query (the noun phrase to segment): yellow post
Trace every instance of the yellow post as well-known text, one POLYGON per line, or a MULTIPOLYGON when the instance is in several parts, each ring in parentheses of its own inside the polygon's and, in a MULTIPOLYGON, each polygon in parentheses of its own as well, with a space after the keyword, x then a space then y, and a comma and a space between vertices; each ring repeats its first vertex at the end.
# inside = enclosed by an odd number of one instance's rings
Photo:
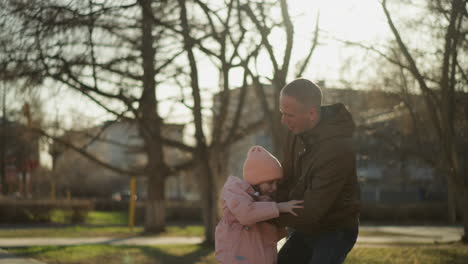
POLYGON ((51 184, 51 190, 50 199, 52 200, 56 200, 56 186, 54 181, 52 181, 51 184))
POLYGON ((133 231, 135 214, 135 207, 136 189, 136 178, 133 176, 132 175, 130 182, 130 191, 129 210, 129 220, 128 222, 130 230, 133 231))
POLYGON ((67 194, 67 200, 70 201, 71 199, 71 194, 70 190, 67 190, 66 196, 67 194))

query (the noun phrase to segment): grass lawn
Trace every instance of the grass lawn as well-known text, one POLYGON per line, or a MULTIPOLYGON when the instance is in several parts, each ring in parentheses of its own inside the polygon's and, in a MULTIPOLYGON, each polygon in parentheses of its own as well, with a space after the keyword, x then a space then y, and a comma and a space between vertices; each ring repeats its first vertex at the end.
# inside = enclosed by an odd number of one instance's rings
POLYGON ((121 246, 99 245, 86 245, 84 246, 60 246, 62 247, 53 246, 7 249, 9 252, 43 261, 47 263, 62 264, 76 264, 80 263, 87 264, 99 264, 103 263, 110 264, 140 264, 151 263, 158 264, 162 263, 167 264, 175 263, 179 264, 197 263, 202 264, 213 263, 217 263, 213 257, 212 249, 207 248, 197 245, 158 246, 121 246))
MULTIPOLYGON (((144 263, 185 264, 191 263, 202 264, 210 264, 217 263, 214 258, 212 249, 197 245, 157 246, 121 246, 99 245, 87 245, 85 246, 75 246, 57 247, 53 246, 41 247, 17 248, 7 250, 13 253, 41 260, 48 263, 65 264, 96 264, 104 262, 107 264, 135 264, 144 263)), ((353 250, 348 257, 345 264, 464 264, 468 263, 468 245, 453 244, 451 245, 411 246, 371 247, 358 247, 353 250)))
MULTIPOLYGON (((90 211, 87 216, 85 223, 91 225, 128 225, 128 212, 124 211, 90 211)), ((67 218, 67 213, 62 210, 54 210, 51 215, 51 221, 54 223, 64 224, 67 223, 66 216, 67 218)))
MULTIPOLYGON (((0 229, 0 238, 29 237, 87 237, 91 236, 96 237, 100 236, 105 237, 117 237, 140 236, 148 236, 143 231, 143 227, 139 226, 135 227, 132 232, 127 226, 110 226, 78 225, 74 225, 72 226, 48 227, 35 227, 19 228, 11 227, 4 229, 0 229)), ((204 227, 201 225, 184 225, 168 224, 166 228, 166 232, 158 235, 159 236, 203 236, 204 232, 204 227)), ((395 233, 383 232, 372 232, 360 231, 359 236, 407 236, 409 235, 395 233)))
POLYGON ((455 245, 445 246, 413 246, 394 246, 382 248, 374 247, 358 247, 352 250, 344 264, 461 264, 468 263, 468 246, 456 244, 455 245))
MULTIPOLYGON (((14 229, 16 228, 0 229, 0 238, 38 237, 118 237, 141 236, 150 236, 152 235, 143 233, 143 227, 135 227, 132 232, 128 227, 107 227, 105 226, 101 227, 91 226, 75 225, 77 226, 59 227, 22 228, 14 229)), ((169 224, 166 228, 166 232, 156 235, 159 236, 203 236, 204 228, 200 225, 173 225, 169 224)))
MULTIPOLYGON (((22 227, 9 226, 5 228, 0 228, 0 238, 27 237, 88 237, 90 236, 95 237, 99 236, 112 237, 124 237, 142 235, 147 235, 143 233, 143 227, 139 226, 134 227, 132 232, 128 227, 128 217, 126 212, 109 212, 93 211, 88 214, 88 218, 84 224, 41 227, 34 227, 33 225, 26 227, 22 227)), ((203 236, 204 232, 203 226, 194 224, 190 225, 179 225, 169 223, 166 228, 166 232, 157 236, 203 236)), ((52 214, 52 222, 56 224, 64 224, 65 212, 57 210, 52 214)))
MULTIPOLYGON (((66 225, 66 213, 61 210, 57 210, 52 213, 51 219, 53 223, 61 225, 42 227, 34 227, 34 225, 23 227, 8 226, 7 228, 0 228, 0 238, 25 237, 86 237, 93 236, 114 237, 145 236, 144 231, 142 226, 135 226, 132 232, 128 227, 128 212, 93 211, 89 212, 85 223, 76 225, 66 225)), ((204 232, 204 228, 202 224, 179 224, 179 225, 168 223, 166 232, 157 236, 203 236, 204 232)), ((409 236, 406 234, 377 231, 366 231, 360 230, 359 236, 409 236)), ((411 235, 410 236, 416 237, 419 235, 411 235)))
MULTIPOLYGON (((142 226, 136 226, 131 232, 128 226, 128 212, 113 212, 95 211, 89 212, 86 222, 84 224, 72 225, 62 225, 66 223, 66 213, 60 210, 55 210, 52 215, 52 222, 56 224, 63 224, 58 226, 38 227, 31 226, 25 227, 8 226, 7 228, 0 228, 0 238, 27 237, 87 237, 91 236, 120 237, 137 236, 144 235, 142 226)), ((203 236, 204 232, 204 228, 201 224, 181 225, 177 225, 169 223, 166 232, 158 236, 203 236)), ((387 232, 365 231, 360 231, 360 236, 406 236, 405 234, 391 233, 387 232)))

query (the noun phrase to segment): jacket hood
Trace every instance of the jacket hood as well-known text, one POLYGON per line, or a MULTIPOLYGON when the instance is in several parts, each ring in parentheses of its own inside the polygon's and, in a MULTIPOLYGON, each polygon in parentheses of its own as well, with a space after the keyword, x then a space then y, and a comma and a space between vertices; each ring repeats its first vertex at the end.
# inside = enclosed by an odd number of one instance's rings
POLYGON ((238 177, 234 176, 229 176, 226 181, 225 186, 227 189, 231 188, 243 190, 249 193, 253 193, 254 191, 252 187, 249 183, 242 179, 238 177))
POLYGON ((321 107, 321 119, 317 126, 300 134, 299 136, 302 140, 306 146, 325 140, 338 137, 352 137, 355 127, 354 122, 350 113, 342 103, 331 105, 321 107))

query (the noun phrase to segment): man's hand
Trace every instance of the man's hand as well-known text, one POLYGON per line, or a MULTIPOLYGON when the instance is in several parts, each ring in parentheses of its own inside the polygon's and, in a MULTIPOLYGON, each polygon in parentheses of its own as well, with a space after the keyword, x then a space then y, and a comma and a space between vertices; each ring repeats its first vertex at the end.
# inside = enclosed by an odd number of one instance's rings
POLYGON ((280 212, 285 213, 290 213, 295 216, 297 216, 297 215, 293 210, 293 209, 298 208, 303 208, 303 206, 298 204, 301 204, 305 201, 299 200, 291 200, 291 201, 279 203, 277 203, 277 206, 280 212))

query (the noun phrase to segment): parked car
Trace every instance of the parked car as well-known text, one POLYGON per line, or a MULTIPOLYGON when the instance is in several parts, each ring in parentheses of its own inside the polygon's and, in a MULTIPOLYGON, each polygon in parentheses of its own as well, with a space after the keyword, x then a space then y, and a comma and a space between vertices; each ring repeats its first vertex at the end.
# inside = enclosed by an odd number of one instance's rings
MULTIPOLYGON (((130 191, 126 190, 127 191, 123 191, 117 192, 112 195, 112 199, 118 201, 129 201, 130 199, 131 194, 130 191)), ((138 198, 138 196, 136 193, 134 199, 135 200, 139 199, 138 198)))

